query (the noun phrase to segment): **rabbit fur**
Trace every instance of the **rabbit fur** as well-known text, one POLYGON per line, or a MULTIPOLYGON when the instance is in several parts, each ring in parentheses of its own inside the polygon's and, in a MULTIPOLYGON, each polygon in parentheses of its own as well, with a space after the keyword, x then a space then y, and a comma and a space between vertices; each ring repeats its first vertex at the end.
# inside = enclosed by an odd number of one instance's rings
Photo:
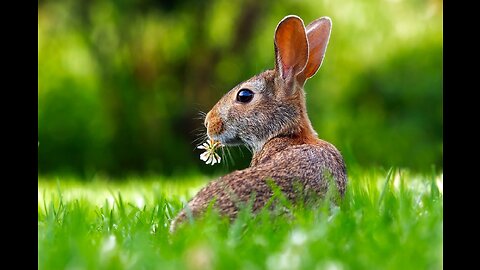
POLYGON ((306 80, 315 74, 322 63, 331 32, 331 20, 327 17, 318 18, 305 27, 301 18, 291 15, 281 20, 276 28, 274 37, 275 69, 265 71, 239 84, 222 97, 206 116, 205 124, 209 138, 222 142, 225 146, 243 144, 252 149, 253 155, 249 168, 232 172, 209 183, 194 196, 172 222, 170 231, 173 231, 190 216, 199 217, 214 199, 213 205, 219 213, 233 220, 239 211, 239 204, 248 202, 254 195, 252 211, 255 212, 262 208, 271 197, 273 192, 267 181, 271 180, 279 187, 287 198, 293 201, 300 199, 307 194, 323 197, 329 187, 327 177, 332 178, 340 195, 344 195, 347 181, 346 167, 342 156, 335 146, 323 140, 319 139, 308 118, 303 87, 306 80), (243 89, 249 89, 254 97, 248 102, 239 102, 237 95, 243 89), (294 187, 297 180, 307 193, 300 192, 294 187))

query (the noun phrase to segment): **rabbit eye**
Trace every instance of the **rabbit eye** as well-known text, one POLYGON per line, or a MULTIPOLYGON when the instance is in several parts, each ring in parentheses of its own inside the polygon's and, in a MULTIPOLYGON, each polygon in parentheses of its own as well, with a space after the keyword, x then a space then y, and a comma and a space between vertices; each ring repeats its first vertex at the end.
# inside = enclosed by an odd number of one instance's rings
POLYGON ((247 103, 251 101, 254 95, 254 94, 251 90, 247 89, 241 89, 237 94, 237 101, 241 102, 242 103, 247 103))

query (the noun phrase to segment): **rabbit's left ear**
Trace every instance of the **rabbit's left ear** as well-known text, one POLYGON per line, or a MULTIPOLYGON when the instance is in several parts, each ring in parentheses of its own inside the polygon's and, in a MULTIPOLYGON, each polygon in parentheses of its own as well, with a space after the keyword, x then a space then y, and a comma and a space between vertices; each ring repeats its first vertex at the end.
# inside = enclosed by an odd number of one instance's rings
POLYGON ((289 87, 293 83, 297 75, 303 71, 307 63, 308 57, 308 43, 304 23, 298 16, 290 15, 281 20, 278 25, 275 32, 274 42, 276 63, 275 69, 280 76, 289 87))

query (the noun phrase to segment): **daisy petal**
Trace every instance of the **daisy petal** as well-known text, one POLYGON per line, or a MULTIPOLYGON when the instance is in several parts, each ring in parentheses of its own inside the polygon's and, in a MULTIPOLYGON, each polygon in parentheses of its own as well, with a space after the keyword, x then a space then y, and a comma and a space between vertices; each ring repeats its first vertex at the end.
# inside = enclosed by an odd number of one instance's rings
POLYGON ((205 142, 197 147, 197 149, 201 149, 206 150, 200 155, 200 159, 206 163, 207 164, 213 165, 221 162, 221 158, 220 155, 215 152, 218 148, 223 147, 223 146, 220 141, 217 141, 210 139, 205 142))
POLYGON ((210 164, 213 160, 213 158, 210 154, 208 157, 208 161, 207 159, 206 164, 210 164))
POLYGON ((212 161, 211 165, 215 165, 213 164, 217 163, 217 159, 216 159, 215 155, 212 155, 212 161))
POLYGON ((220 163, 221 159, 221 157, 216 153, 214 153, 215 156, 217 160, 217 163, 220 163))
POLYGON ((200 159, 203 161, 207 161, 207 160, 209 156, 209 152, 205 152, 200 155, 200 159))

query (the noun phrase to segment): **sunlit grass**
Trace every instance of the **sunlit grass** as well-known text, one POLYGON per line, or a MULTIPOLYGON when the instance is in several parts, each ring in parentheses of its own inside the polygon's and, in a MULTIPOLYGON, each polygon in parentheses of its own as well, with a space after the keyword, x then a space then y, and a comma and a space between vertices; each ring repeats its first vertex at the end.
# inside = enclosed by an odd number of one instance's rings
POLYGON ((135 179, 119 182, 100 180, 84 183, 76 179, 51 179, 39 178, 38 189, 38 257, 39 269, 437 269, 442 268, 443 198, 443 175, 415 175, 407 170, 385 170, 374 169, 366 171, 354 170, 349 172, 349 184, 345 198, 337 207, 325 201, 317 208, 287 206, 290 214, 277 216, 265 211, 253 217, 246 209, 233 224, 229 224, 213 211, 207 213, 205 217, 180 228, 174 236, 168 233, 170 221, 189 198, 210 179, 203 177, 184 179, 167 179, 159 178, 135 179))
POLYGON ((169 199, 173 199, 185 201, 194 195, 209 179, 204 176, 186 178, 176 178, 172 179, 163 177, 157 177, 137 178, 133 177, 115 181, 102 178, 97 178, 92 181, 84 182, 71 177, 67 178, 59 178, 39 177, 38 192, 38 199, 39 205, 47 204, 61 196, 64 202, 70 202, 79 199, 83 199, 87 201, 92 205, 101 207, 106 200, 113 205, 116 196, 120 193, 124 199, 133 203, 139 207, 152 202, 155 198, 160 196, 169 199))

